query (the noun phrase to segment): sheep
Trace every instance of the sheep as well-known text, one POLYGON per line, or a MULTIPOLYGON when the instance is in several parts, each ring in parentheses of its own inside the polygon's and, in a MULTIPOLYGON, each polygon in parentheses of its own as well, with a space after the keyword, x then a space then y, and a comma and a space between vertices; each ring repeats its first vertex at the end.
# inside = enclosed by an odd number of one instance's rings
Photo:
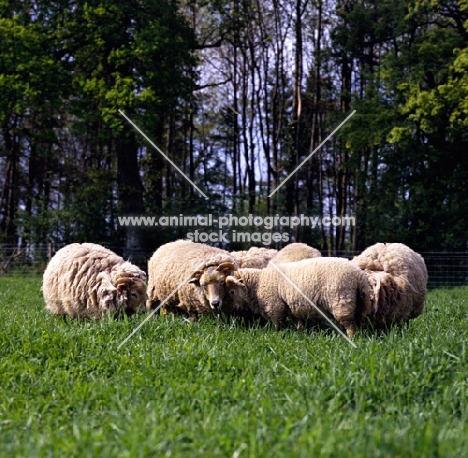
POLYGON ((398 243, 378 243, 368 248, 359 255, 355 257, 351 261, 361 268, 367 276, 373 290, 372 297, 372 309, 369 319, 369 325, 376 329, 384 329, 394 324, 397 325, 405 323, 421 315, 423 311, 427 287, 428 274, 424 260, 420 255, 404 244, 398 243))
POLYGON ((333 316, 345 329, 348 337, 352 337, 370 312, 371 302, 371 290, 366 274, 355 265, 343 258, 324 258, 320 257, 282 264, 271 264, 265 269, 241 269, 226 278, 226 284, 232 300, 238 310, 249 309, 255 314, 272 322, 276 329, 281 329, 287 316, 292 316, 300 329, 306 320, 323 318, 316 306, 327 315, 333 316), (313 303, 315 307, 303 296, 301 292, 313 303))
POLYGON ((154 309, 161 307, 161 314, 184 314, 193 320, 199 314, 210 314, 222 312, 225 289, 225 279, 227 275, 231 275, 238 267, 236 261, 227 251, 204 244, 185 240, 179 240, 174 242, 167 243, 156 250, 148 262, 148 294, 147 309, 154 309))
POLYGON ((55 315, 62 316, 68 315, 73 318, 102 318, 106 313, 116 314, 123 311, 129 315, 144 310, 144 304, 146 300, 146 274, 136 266, 125 260, 110 250, 94 243, 73 243, 62 248, 53 256, 44 271, 42 289, 47 310, 55 315))
MULTIPOLYGON (((238 260, 241 269, 248 268, 265 268, 271 260, 277 264, 279 263, 299 261, 299 260, 321 256, 320 252, 314 248, 302 243, 291 243, 278 251, 270 249, 252 247, 248 251, 236 252, 231 252, 238 260), (257 252, 254 250, 263 250, 257 252)), ((225 313, 236 316, 243 319, 248 322, 256 317, 254 313, 245 307, 241 309, 230 299, 230 294, 225 301, 224 309, 225 313)))
POLYGON ((239 251, 235 251, 230 253, 236 260, 238 264, 239 268, 265 268, 272 257, 278 254, 278 250, 261 247, 250 247, 249 250, 239 251))
POLYGON ((299 261, 305 259, 312 258, 321 257, 321 253, 316 249, 306 244, 302 243, 292 243, 287 245, 283 248, 273 257, 271 261, 276 264, 299 261))

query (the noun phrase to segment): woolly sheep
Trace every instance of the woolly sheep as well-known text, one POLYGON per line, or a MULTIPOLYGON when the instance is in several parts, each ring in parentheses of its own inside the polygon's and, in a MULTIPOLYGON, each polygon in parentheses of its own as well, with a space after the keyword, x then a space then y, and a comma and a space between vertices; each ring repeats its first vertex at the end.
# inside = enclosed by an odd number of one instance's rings
POLYGON ((424 260, 420 255, 404 244, 398 243, 378 243, 368 248, 359 255, 353 258, 352 262, 359 266, 366 274, 373 289, 372 300, 372 309, 369 319, 371 326, 377 329, 383 329, 392 324, 401 324, 422 315, 427 289, 428 274, 424 260))
POLYGON ((237 263, 229 253, 221 249, 204 244, 185 240, 180 240, 163 245, 157 249, 148 262, 148 294, 147 309, 153 309, 162 304, 161 309, 161 314, 181 313, 193 318, 200 314, 211 314, 222 310, 225 288, 225 278, 237 269, 237 263))
POLYGON ((55 315, 68 315, 73 318, 99 318, 108 313, 114 313, 122 311, 131 314, 144 309, 144 304, 146 300, 146 274, 137 267, 109 250, 99 245, 90 243, 73 243, 62 248, 53 256, 43 274, 43 294, 47 309, 55 315))
POLYGON ((283 248, 270 260, 276 264, 290 262, 294 262, 299 261, 304 259, 321 257, 321 253, 316 249, 306 244, 302 243, 292 243, 287 245, 283 248))
POLYGON ((323 312, 334 317, 345 329, 348 336, 352 337, 370 311, 371 304, 370 299, 371 289, 365 273, 346 259, 338 258, 324 258, 320 257, 288 263, 270 265, 265 269, 241 269, 226 278, 229 293, 237 309, 241 310, 247 307, 254 313, 272 321, 276 329, 281 328, 287 316, 291 316, 301 328, 306 320, 323 320, 322 316, 310 302, 302 296, 298 289, 323 312), (282 270, 283 276, 277 269, 282 270))
POLYGON ((236 260, 238 264, 239 268, 259 268, 261 269, 266 267, 271 258, 278 254, 277 250, 261 247, 250 247, 249 250, 239 251, 235 251, 230 253, 236 260))

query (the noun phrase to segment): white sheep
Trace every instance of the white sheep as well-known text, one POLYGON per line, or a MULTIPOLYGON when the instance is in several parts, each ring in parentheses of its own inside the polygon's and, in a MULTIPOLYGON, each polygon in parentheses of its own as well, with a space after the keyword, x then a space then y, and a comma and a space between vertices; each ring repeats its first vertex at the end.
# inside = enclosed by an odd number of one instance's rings
POLYGON ((278 253, 270 260, 276 264, 299 261, 305 259, 312 258, 321 257, 321 253, 316 249, 304 243, 292 243, 287 245, 278 252, 278 253))
POLYGON ((370 312, 371 303, 370 299, 371 289, 365 273, 346 259, 338 258, 324 258, 320 257, 289 263, 269 265, 266 269, 241 269, 226 278, 228 291, 237 310, 250 309, 253 313, 271 321, 277 330, 281 328, 287 316, 291 316, 300 327, 308 320, 323 320, 323 316, 317 311, 316 307, 326 314, 331 316, 344 327, 348 336, 352 337, 370 312))
POLYGON ((354 257, 351 261, 360 267, 366 274, 373 289, 372 300, 372 309, 369 319, 370 325, 377 329, 383 329, 393 324, 401 324, 419 316, 423 311, 427 287, 428 274, 424 260, 420 255, 404 244, 398 243, 378 243, 364 250, 359 256, 354 257))
POLYGON ((185 240, 179 240, 174 242, 167 243, 156 250, 148 262, 148 294, 147 309, 154 309, 161 306, 161 314, 176 313, 181 313, 193 318, 200 314, 209 314, 222 311, 225 288, 225 278, 237 269, 237 264, 235 260, 227 251, 204 244, 185 240))
POLYGON ((57 252, 50 261, 44 272, 42 290, 47 309, 55 315, 68 315, 73 318, 101 318, 104 314, 123 311, 130 314, 144 309, 144 304, 146 300, 146 274, 137 267, 114 253, 100 245, 89 243, 74 243, 64 247, 57 252))
POLYGON ((238 264, 239 268, 265 268, 272 257, 274 257, 278 252, 277 250, 263 247, 250 247, 249 250, 238 251, 234 251, 230 253, 236 260, 238 264))

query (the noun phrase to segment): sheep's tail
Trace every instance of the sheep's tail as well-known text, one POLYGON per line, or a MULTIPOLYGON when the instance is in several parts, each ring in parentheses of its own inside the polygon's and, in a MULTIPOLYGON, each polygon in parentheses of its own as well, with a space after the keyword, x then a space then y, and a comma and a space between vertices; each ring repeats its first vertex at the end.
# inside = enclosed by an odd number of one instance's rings
POLYGON ((361 271, 359 277, 356 294, 356 300, 355 319, 356 325, 361 326, 365 324, 369 315, 371 314, 372 307, 371 294, 372 289, 369 282, 367 277, 363 271, 361 271))

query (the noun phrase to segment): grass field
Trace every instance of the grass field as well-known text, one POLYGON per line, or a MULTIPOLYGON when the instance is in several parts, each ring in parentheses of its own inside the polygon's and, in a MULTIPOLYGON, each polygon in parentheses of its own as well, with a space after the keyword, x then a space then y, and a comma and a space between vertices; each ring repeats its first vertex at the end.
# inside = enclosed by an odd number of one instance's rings
POLYGON ((116 348, 145 318, 81 322, 56 319, 44 310, 39 278, 1 277, 0 285, 0 457, 195 457, 461 457, 468 456, 468 367, 466 343, 468 339, 468 288, 431 291, 428 296, 426 312, 406 329, 395 330, 383 336, 359 334, 354 348, 334 330, 300 332, 290 329, 277 333, 272 328, 205 319, 190 324, 180 318, 157 317, 150 320, 121 349, 116 348))

